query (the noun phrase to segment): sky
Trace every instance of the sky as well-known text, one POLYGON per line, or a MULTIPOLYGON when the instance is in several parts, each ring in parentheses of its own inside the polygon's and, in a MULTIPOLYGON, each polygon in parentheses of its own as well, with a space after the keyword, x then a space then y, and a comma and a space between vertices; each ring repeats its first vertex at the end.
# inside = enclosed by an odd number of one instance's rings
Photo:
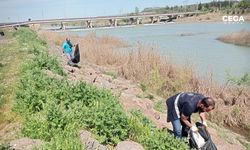
POLYGON ((0 0, 0 23, 7 22, 27 21, 29 18, 33 20, 46 19, 72 18, 81 17, 105 16, 114 15, 121 15, 127 13, 134 12, 136 7, 138 7, 140 11, 148 7, 161 7, 179 5, 192 4, 196 4, 202 2, 208 2, 212 0, 0 0))

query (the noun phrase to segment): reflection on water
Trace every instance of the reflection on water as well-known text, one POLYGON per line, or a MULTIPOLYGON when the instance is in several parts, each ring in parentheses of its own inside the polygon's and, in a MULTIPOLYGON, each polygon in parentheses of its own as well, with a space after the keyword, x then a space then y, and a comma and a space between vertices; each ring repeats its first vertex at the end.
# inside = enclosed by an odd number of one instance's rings
POLYGON ((226 80, 226 71, 235 76, 241 76, 245 73, 250 73, 250 47, 236 46, 237 45, 223 43, 215 39, 219 36, 230 33, 235 31, 239 31, 243 29, 250 31, 250 22, 246 22, 242 24, 225 24, 222 22, 218 22, 216 23, 194 23, 172 24, 147 25, 128 27, 107 28, 101 29, 82 30, 72 31, 65 31, 74 34, 83 36, 91 32, 94 32, 98 35, 109 35, 121 38, 131 43, 139 42, 143 44, 150 45, 157 45, 161 53, 168 56, 173 63, 181 64, 185 64, 186 62, 190 62, 195 65, 198 75, 203 75, 208 72, 212 72, 216 80, 222 83, 226 80))

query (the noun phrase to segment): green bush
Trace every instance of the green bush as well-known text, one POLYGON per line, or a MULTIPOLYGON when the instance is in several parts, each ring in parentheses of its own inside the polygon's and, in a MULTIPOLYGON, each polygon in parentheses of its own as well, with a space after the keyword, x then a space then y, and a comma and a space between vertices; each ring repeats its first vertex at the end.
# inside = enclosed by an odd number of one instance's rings
POLYGON ((12 150, 10 144, 9 143, 7 144, 0 144, 0 150, 12 150))
POLYGON ((69 150, 82 150, 84 146, 80 144, 79 134, 75 131, 67 130, 64 131, 60 133, 62 134, 57 134, 52 138, 50 143, 48 143, 45 145, 46 149, 53 150, 64 150, 62 149, 69 150))
POLYGON ((143 145, 145 149, 152 150, 152 149, 159 150, 184 150, 188 149, 187 145, 183 142, 176 139, 171 135, 165 131, 157 129, 146 117, 144 117, 140 111, 132 111, 132 115, 130 119, 130 125, 131 131, 130 129, 131 138, 137 141, 143 145))
POLYGON ((41 70, 45 66, 43 61, 42 57, 37 56, 33 61, 26 64, 23 71, 18 88, 16 97, 17 101, 16 110, 25 115, 29 114, 33 114, 27 121, 23 133, 28 136, 29 134, 33 138, 39 138, 50 141, 57 132, 64 131, 64 127, 72 123, 71 121, 77 122, 77 124, 93 131, 101 142, 105 144, 116 144, 121 140, 125 140, 128 136, 127 119, 120 105, 117 100, 110 91, 100 90, 83 82, 80 82, 75 85, 71 85, 65 80, 56 80, 45 75, 41 70), (68 109, 74 112, 79 109, 74 103, 77 102, 84 108, 82 112, 78 111, 77 115, 80 118, 73 117, 74 114, 69 112, 68 109), (38 120, 35 119, 36 114, 42 114, 46 119, 38 120), (35 133, 40 130, 42 132, 35 133))
POLYGON ((247 73, 245 73, 242 77, 238 78, 233 76, 228 73, 227 74, 227 81, 232 84, 234 85, 243 86, 250 86, 250 75, 247 73))

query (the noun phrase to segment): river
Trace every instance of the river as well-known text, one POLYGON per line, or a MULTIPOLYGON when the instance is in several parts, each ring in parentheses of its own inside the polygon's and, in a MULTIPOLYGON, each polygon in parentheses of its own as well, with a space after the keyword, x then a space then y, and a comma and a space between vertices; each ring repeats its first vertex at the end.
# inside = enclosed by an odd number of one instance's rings
POLYGON ((175 23, 167 24, 147 25, 124 27, 109 28, 89 29, 70 31, 65 31, 74 34, 82 36, 94 32, 97 36, 108 35, 118 37, 132 44, 138 42, 139 42, 145 45, 156 45, 159 51, 164 55, 168 56, 171 62, 182 65, 188 62, 194 65, 198 75, 203 75, 207 73, 212 73, 214 79, 220 83, 225 83, 227 76, 227 72, 231 75, 238 77, 250 72, 250 47, 238 46, 231 44, 224 43, 220 41, 216 40, 216 38, 222 35, 237 31, 244 30, 250 31, 250 22, 245 22, 241 24, 225 24, 222 22, 214 22, 212 23, 175 23), (180 36, 183 34, 187 36, 180 36))

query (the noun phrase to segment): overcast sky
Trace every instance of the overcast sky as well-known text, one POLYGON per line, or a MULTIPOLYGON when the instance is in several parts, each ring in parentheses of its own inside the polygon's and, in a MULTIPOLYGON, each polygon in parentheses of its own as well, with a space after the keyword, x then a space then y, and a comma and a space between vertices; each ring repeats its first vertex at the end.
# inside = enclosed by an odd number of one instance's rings
POLYGON ((40 19, 66 18, 79 17, 99 16, 114 15, 120 15, 125 13, 134 12, 136 6, 140 11, 147 7, 161 7, 178 5, 191 4, 196 4, 200 2, 208 2, 212 0, 151 0, 0 0, 0 22, 26 21, 30 18, 33 20, 40 19))

